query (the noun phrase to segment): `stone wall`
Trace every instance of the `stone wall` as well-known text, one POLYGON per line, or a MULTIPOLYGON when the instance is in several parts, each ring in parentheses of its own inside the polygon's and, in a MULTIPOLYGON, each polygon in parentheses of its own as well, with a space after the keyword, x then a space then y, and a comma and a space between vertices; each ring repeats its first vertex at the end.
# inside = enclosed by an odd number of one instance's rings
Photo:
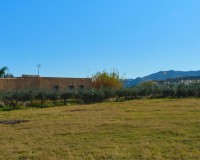
POLYGON ((92 79, 88 78, 64 78, 46 77, 21 77, 19 78, 1 78, 0 81, 0 90, 5 91, 12 90, 31 89, 41 88, 50 89, 65 89, 69 88, 73 89, 82 88, 91 88, 92 86, 92 79))

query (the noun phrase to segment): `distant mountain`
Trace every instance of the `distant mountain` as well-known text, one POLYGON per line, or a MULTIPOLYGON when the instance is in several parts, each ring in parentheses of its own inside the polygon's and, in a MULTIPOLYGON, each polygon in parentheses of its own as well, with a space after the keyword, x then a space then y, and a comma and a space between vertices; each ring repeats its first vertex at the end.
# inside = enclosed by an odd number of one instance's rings
POLYGON ((171 70, 169 71, 162 71, 148 75, 143 77, 139 77, 135 79, 126 79, 124 82, 124 86, 126 87, 130 87, 138 84, 142 82, 156 80, 163 80, 175 78, 190 77, 200 76, 200 70, 198 71, 177 71, 171 70))

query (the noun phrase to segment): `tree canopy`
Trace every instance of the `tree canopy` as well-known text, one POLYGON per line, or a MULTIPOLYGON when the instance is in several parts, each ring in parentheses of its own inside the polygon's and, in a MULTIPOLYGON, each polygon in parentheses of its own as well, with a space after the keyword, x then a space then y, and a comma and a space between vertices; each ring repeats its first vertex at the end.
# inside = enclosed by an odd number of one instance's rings
POLYGON ((9 70, 7 66, 5 66, 1 68, 0 71, 0 78, 6 78, 13 77, 13 75, 9 73, 6 72, 9 70))
POLYGON ((120 88, 122 87, 122 83, 118 72, 117 71, 113 71, 109 73, 105 71, 101 72, 97 72, 95 75, 94 74, 92 78, 93 82, 93 87, 98 89, 101 88, 120 88))

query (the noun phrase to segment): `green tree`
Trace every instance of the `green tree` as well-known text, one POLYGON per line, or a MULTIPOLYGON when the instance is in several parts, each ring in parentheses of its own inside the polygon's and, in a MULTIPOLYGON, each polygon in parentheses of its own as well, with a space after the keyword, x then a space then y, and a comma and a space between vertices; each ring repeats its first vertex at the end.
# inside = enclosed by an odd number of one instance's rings
POLYGON ((38 89, 40 90, 36 90, 35 93, 35 97, 33 97, 37 100, 40 100, 40 105, 42 108, 44 104, 48 99, 52 98, 52 95, 50 91, 46 89, 38 89))
POLYGON ((14 109, 16 109, 16 108, 18 104, 18 102, 22 101, 24 97, 24 95, 22 91, 7 91, 9 92, 4 92, 2 96, 2 98, 5 104, 6 104, 14 109))
POLYGON ((75 97, 75 93, 74 90, 66 90, 68 91, 63 90, 62 92, 61 90, 60 97, 64 102, 64 106, 65 105, 67 104, 67 99, 74 98, 75 97))
POLYGON ((7 71, 8 71, 8 68, 9 67, 5 66, 1 68, 0 71, 0 78, 4 78, 7 71))
POLYGON ((90 103, 103 102, 105 99, 105 94, 103 90, 101 89, 86 89, 79 91, 79 98, 85 103, 90 103))
POLYGON ((13 75, 9 73, 7 73, 8 69, 8 68, 9 67, 5 66, 1 68, 0 71, 0 78, 6 78, 13 77, 13 75))

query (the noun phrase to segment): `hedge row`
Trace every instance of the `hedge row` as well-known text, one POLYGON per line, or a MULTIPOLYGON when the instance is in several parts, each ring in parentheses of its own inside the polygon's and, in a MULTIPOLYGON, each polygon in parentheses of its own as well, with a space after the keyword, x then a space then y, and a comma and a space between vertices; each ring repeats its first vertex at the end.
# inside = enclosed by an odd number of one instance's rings
POLYGON ((123 97, 126 99, 131 99, 150 98, 183 98, 196 97, 200 97, 200 83, 182 84, 183 83, 179 84, 142 84, 131 88, 127 88, 121 89, 117 91, 117 97, 123 97))
POLYGON ((44 107, 49 101, 56 105, 58 101, 63 105, 66 105, 69 99, 75 99, 82 103, 91 103, 102 102, 110 98, 114 98, 117 100, 131 99, 150 98, 177 98, 196 97, 200 97, 200 83, 184 84, 154 84, 148 83, 150 84, 142 84, 131 88, 113 89, 106 88, 96 89, 69 90, 65 91, 55 91, 43 89, 37 90, 24 90, 18 91, 0 92, 0 101, 6 106, 10 107, 14 110, 20 104, 25 103, 29 106, 34 106, 34 103, 37 102, 39 103, 40 107, 44 107))
POLYGON ((46 107, 49 102, 53 102, 53 104, 57 105, 57 102, 62 102, 59 104, 66 105, 68 100, 71 99, 76 100, 81 103, 92 103, 101 102, 111 97, 115 97, 115 92, 110 90, 110 89, 103 88, 101 89, 88 89, 60 91, 43 89, 35 90, 31 89, 27 90, 11 91, 4 92, 0 92, 0 98, 1 106, 6 106, 15 109, 19 106, 17 105, 25 104, 29 106, 35 106, 36 102, 37 104, 38 102, 40 107, 46 107))

